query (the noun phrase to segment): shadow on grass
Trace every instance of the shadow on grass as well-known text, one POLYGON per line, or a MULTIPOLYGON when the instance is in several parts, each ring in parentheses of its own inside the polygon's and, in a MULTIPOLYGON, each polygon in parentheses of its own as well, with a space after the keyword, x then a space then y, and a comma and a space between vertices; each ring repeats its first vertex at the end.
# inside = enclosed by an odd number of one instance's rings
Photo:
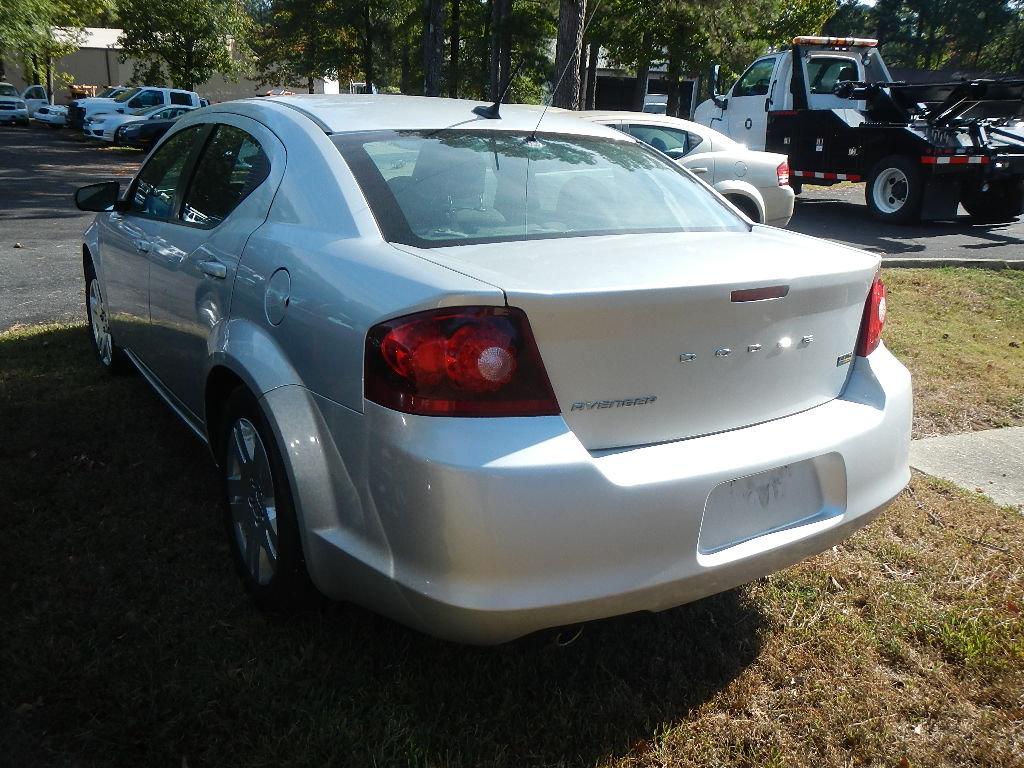
POLYGON ((316 614, 277 620, 256 614, 233 575, 216 503, 218 482, 204 450, 137 377, 110 378, 94 364, 82 326, 0 335, 0 485, 4 490, 0 544, 0 660, 6 681, 0 688, 0 739, 12 764, 35 765, 190 765, 589 765, 655 738, 730 683, 759 653, 765 620, 741 589, 658 615, 638 615, 591 624, 576 641, 562 648, 546 633, 486 650, 437 641, 351 606, 333 605, 316 614))

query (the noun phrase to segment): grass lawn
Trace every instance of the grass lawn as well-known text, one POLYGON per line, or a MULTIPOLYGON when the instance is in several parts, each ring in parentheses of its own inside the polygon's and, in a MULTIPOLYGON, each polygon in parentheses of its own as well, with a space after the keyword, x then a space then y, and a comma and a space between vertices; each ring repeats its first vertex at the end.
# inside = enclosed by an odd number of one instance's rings
POLYGON ((914 373, 915 417, 915 437, 1024 424, 1024 270, 1001 270, 949 269, 885 269, 883 277, 889 292, 889 317, 884 337, 888 346, 914 373))
MULTIPOLYGON (((256 614, 235 579, 216 505, 216 477, 202 449, 136 376, 111 380, 91 361, 84 328, 51 326, 0 333, 0 516, 0 764, 23 766, 509 766, 553 765, 608 766, 1024 766, 1024 517, 921 475, 885 514, 845 544, 766 580, 661 614, 631 616, 588 625, 576 641, 562 647, 549 632, 489 650, 434 641, 355 607, 338 605, 298 618, 256 614)), ((1023 275, 889 270, 891 321, 888 343, 916 369, 940 377, 933 388, 916 384, 926 432, 997 424, 999 402, 1020 402, 1021 375, 1015 392, 991 372, 1021 372, 1020 350, 1007 345, 1021 328, 1023 275), (921 343, 935 353, 908 354, 921 343)))

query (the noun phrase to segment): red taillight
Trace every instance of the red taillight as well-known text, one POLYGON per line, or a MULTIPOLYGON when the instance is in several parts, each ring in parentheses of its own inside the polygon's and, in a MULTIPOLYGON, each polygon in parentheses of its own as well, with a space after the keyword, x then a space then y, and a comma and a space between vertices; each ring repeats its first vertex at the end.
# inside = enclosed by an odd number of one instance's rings
POLYGON ((790 168, 787 160, 784 160, 777 168, 778 186, 785 186, 789 184, 790 172, 790 168))
POLYGON ((876 276, 872 284, 865 306, 856 352, 860 356, 867 356, 877 348, 880 342, 885 322, 887 309, 886 304, 886 289, 880 277, 876 276))
POLYGON ((460 307, 427 311, 399 318, 374 326, 367 335, 364 380, 365 398, 398 411, 422 415, 469 416, 522 416, 557 415, 560 411, 525 314, 520 309, 501 307, 460 307))

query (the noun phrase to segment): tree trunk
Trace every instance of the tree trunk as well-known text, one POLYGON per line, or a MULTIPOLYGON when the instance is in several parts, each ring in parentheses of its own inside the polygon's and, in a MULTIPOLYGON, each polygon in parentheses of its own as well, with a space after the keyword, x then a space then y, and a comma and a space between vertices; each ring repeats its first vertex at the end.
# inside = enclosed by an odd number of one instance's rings
POLYGON ((502 0, 490 0, 489 35, 489 59, 488 98, 492 101, 496 101, 500 94, 499 68, 501 41, 500 34, 500 17, 502 0))
POLYGON ((678 56, 670 56, 668 62, 667 70, 668 88, 668 93, 666 114, 675 117, 679 117, 680 99, 680 84, 681 64, 678 56))
POLYGON ((597 68, 600 49, 600 44, 597 40, 592 40, 589 49, 589 56, 587 72, 587 83, 585 109, 596 109, 597 68))
POLYGON ((372 93, 372 88, 375 81, 375 77, 373 57, 373 26, 371 22, 371 9, 369 1, 366 0, 363 5, 363 22, 364 26, 362 42, 362 53, 365 87, 365 93, 372 93))
POLYGON ((53 67, 52 58, 48 55, 46 63, 46 89, 48 101, 49 104, 54 104, 54 90, 53 67))
MULTIPOLYGON (((511 16, 512 12, 512 0, 498 0, 500 7, 500 36, 501 46, 499 60, 499 89, 507 89, 511 78, 512 32, 511 16)), ((499 98, 502 92, 499 91, 499 98)))
POLYGON ((457 98, 459 86, 460 30, 460 0, 451 0, 450 23, 449 28, 450 42, 448 92, 450 98, 457 98))
POLYGON ((582 41, 586 4, 586 0, 560 0, 555 62, 554 84, 555 88, 551 102, 553 106, 574 110, 579 108, 580 84, 580 50, 582 41))
POLYGON ((579 109, 586 109, 587 80, 587 64, 588 60, 586 55, 588 48, 588 44, 585 40, 580 50, 579 61, 579 75, 580 79, 579 98, 579 109))
POLYGON ((403 44, 400 63, 400 89, 402 94, 410 95, 411 91, 411 78, 410 71, 411 67, 408 46, 403 44))
POLYGON ((424 95, 435 97, 441 95, 442 64, 444 41, 444 7, 443 0, 425 0, 424 47, 424 95))
POLYGON ((638 64, 634 88, 632 106, 633 111, 643 111, 647 91, 650 65, 651 33, 648 29, 643 34, 640 47, 642 59, 638 64))
POLYGON ((490 71, 491 49, 491 19, 493 12, 493 0, 487 0, 485 7, 481 49, 482 55, 479 72, 481 73, 482 81, 478 79, 477 84, 482 85, 482 92, 484 100, 490 96, 490 71))
POLYGON ((311 94, 315 93, 315 84, 313 76, 308 76, 307 83, 308 93, 311 94))

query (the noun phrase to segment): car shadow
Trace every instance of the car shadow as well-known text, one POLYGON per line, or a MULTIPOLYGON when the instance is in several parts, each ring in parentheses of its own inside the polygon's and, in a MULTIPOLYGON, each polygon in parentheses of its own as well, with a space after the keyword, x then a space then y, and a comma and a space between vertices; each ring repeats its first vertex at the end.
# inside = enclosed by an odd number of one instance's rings
POLYGON ((10 696, 0 694, 5 713, 0 735, 13 764, 248 764, 591 765, 603 758, 645 753, 661 734, 732 684, 758 656, 770 622, 742 588, 659 614, 638 614, 537 634, 494 648, 474 648, 433 639, 352 605, 331 604, 312 612, 267 616, 256 611, 233 574, 218 503, 218 480, 205 448, 164 407, 139 376, 111 377, 93 361, 84 326, 0 333, 0 487, 6 488, 5 535, 0 538, 0 582, 5 592, 1 614, 0 658, 8 660, 10 696))
POLYGON ((872 220, 863 201, 863 189, 840 187, 833 190, 817 190, 812 194, 804 194, 797 198, 794 214, 788 229, 808 235, 835 240, 882 254, 893 256, 911 256, 933 250, 929 241, 938 238, 955 239, 955 249, 977 250, 1010 245, 1024 245, 1024 238, 1008 224, 973 224, 966 214, 959 215, 955 220, 896 225, 872 220))

